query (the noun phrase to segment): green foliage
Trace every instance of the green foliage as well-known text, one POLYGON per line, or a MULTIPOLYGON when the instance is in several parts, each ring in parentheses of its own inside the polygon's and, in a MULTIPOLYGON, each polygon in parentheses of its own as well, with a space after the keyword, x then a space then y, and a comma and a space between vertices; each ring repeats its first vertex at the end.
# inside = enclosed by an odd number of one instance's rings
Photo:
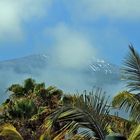
POLYGON ((40 140, 52 140, 50 137, 45 134, 42 134, 39 139, 40 140))
POLYGON ((139 139, 139 126, 138 124, 140 116, 139 110, 140 106, 139 104, 140 102, 139 94, 133 94, 129 92, 125 91, 115 96, 112 103, 115 108, 124 108, 128 111, 130 111, 131 117, 136 120, 133 122, 124 119, 117 116, 110 115, 111 106, 109 102, 109 98, 106 98, 106 94, 99 88, 92 91, 88 93, 85 90, 83 94, 75 95, 63 95, 63 91, 52 86, 46 88, 44 83, 36 83, 36 81, 30 78, 29 78, 24 81, 23 85, 15 84, 11 85, 8 89, 12 95, 0 106, 0 139, 3 138, 7 140, 10 136, 10 140, 26 140, 30 139, 49 140, 57 140, 64 139, 67 135, 70 140, 83 140, 96 139, 104 140, 105 136, 106 135, 111 132, 119 133, 123 134, 132 140, 139 139), (79 128, 85 129, 81 132, 78 132, 79 128), (94 136, 91 136, 91 132, 95 134, 94 136))
POLYGON ((25 98, 22 98, 14 102, 13 103, 10 107, 9 105, 8 111, 9 115, 13 118, 19 118, 26 119, 31 117, 35 114, 37 113, 37 108, 33 101, 25 98))
POLYGON ((5 124, 1 126, 0 127, 0 136, 2 136, 2 140, 4 138, 9 138, 9 140, 23 140, 23 138, 13 125, 9 124, 5 124))
POLYGON ((140 139, 140 128, 139 124, 140 120, 140 94, 134 94, 130 93, 131 91, 135 91, 135 92, 140 90, 140 56, 136 50, 134 49, 132 45, 129 46, 130 50, 130 51, 128 55, 125 60, 124 65, 122 69, 122 72, 123 80, 126 80, 127 86, 127 87, 129 90, 129 92, 125 91, 120 93, 113 98, 112 104, 114 107, 123 108, 128 112, 130 113, 130 119, 133 121, 128 123, 129 125, 128 140, 135 140, 140 139), (136 123, 131 123, 134 122, 136 123))
POLYGON ((115 107, 122 108, 126 110, 126 112, 130 112, 130 118, 135 120, 136 121, 140 121, 140 102, 138 98, 140 98, 135 95, 135 94, 130 93, 126 91, 124 91, 115 96, 112 102, 113 107, 115 107))
POLYGON ((129 140, 139 140, 140 138, 140 124, 138 125, 137 126, 135 129, 134 128, 130 135, 128 139, 129 140))
POLYGON ((75 135, 70 139, 73 140, 85 140, 84 136, 76 134, 77 135, 75 135))
POLYGON ((34 80, 30 78, 29 78, 25 80, 24 83, 24 88, 26 93, 33 92, 35 85, 35 80, 34 80))
POLYGON ((140 98, 139 94, 134 94, 130 93, 131 90, 132 91, 139 91, 140 89, 140 56, 136 50, 134 49, 132 45, 129 46, 130 51, 128 55, 125 60, 124 65, 122 68, 122 71, 123 79, 126 80, 127 86, 129 89, 129 92, 128 92, 126 91, 120 93, 116 96, 114 98, 112 103, 114 107, 125 108, 125 110, 130 112, 130 119, 134 119, 134 120, 139 122, 140 120, 140 98))
POLYGON ((34 91, 36 94, 39 94, 42 89, 45 89, 45 83, 38 83, 40 84, 35 84, 34 91))
POLYGON ((50 108, 54 108, 58 106, 60 100, 63 93, 62 90, 56 88, 56 87, 51 86, 46 89, 41 89, 39 93, 38 94, 39 98, 40 96, 41 98, 45 104, 46 105, 50 107, 50 108))
POLYGON ((127 86, 131 92, 132 91, 140 90, 140 56, 136 50, 134 49, 132 45, 129 46, 130 50, 130 51, 126 58, 125 57, 124 66, 122 68, 122 74, 123 78, 122 76, 123 80, 125 80, 127 82, 127 86))
MULTIPOLYGON (((63 94, 62 90, 60 90, 55 87, 49 86, 51 87, 45 88, 45 83, 36 83, 34 79, 29 78, 27 79, 26 79, 22 85, 18 84, 14 84, 9 87, 8 90, 11 94, 7 100, 1 105, 0 110, 0 125, 7 123, 11 125, 16 126, 15 127, 23 137, 25 139, 40 139, 38 138, 45 139, 50 139, 48 135, 46 135, 46 133, 43 134, 44 131, 40 128, 45 119, 49 114, 53 112, 59 107, 62 94, 63 94)), ((3 126, 2 128, 2 133, 3 131, 3 126)))
POLYGON ((11 92, 13 96, 20 97, 24 96, 24 89, 21 85, 17 84, 15 84, 11 85, 8 89, 8 91, 10 91, 11 92))
MULTIPOLYGON (((78 129, 79 128, 84 127, 82 128, 87 128, 92 131, 95 132, 96 136, 102 140, 103 138, 104 140, 105 132, 106 128, 109 123, 110 122, 106 122, 105 117, 105 115, 108 115, 110 106, 108 104, 108 99, 106 99, 105 94, 101 92, 103 91, 100 89, 95 90, 97 91, 93 91, 88 94, 86 93, 80 96, 74 96, 73 102, 73 106, 72 107, 68 105, 69 106, 63 106, 55 112, 50 115, 46 120, 45 124, 43 124, 46 129, 47 127, 47 131, 51 131, 55 130, 57 136, 63 136, 66 132, 71 134, 72 133, 76 132, 78 129)), ((88 131, 83 135, 88 136, 89 131, 88 131)), ((55 134, 54 137, 56 137, 55 134)))
POLYGON ((76 99, 75 95, 64 95, 63 99, 62 100, 63 105, 66 106, 73 106, 74 104, 74 100, 76 99))
POLYGON ((23 85, 17 84, 13 84, 8 88, 8 92, 9 90, 12 94, 13 99, 14 98, 19 97, 27 96, 31 93, 32 93, 35 86, 35 81, 33 79, 29 78, 25 80, 23 85))

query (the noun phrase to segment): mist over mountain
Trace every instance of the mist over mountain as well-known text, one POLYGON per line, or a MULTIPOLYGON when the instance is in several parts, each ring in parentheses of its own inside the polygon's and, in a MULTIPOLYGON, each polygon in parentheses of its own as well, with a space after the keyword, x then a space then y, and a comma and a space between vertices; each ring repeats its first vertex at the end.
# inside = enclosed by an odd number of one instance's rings
POLYGON ((101 87, 110 94, 115 94, 115 92, 119 91, 121 86, 119 67, 115 65, 109 63, 103 60, 92 60, 82 67, 63 67, 57 60, 56 58, 55 62, 53 57, 53 59, 47 55, 45 54, 38 54, 36 55, 32 55, 25 57, 11 60, 3 61, 0 62, 0 77, 1 75, 0 84, 0 93, 1 91, 0 97, 1 97, 0 101, 3 101, 8 95, 9 94, 5 93, 6 89, 10 84, 15 83, 20 83, 25 79, 29 77, 33 78, 37 81, 46 83, 46 86, 53 85, 57 86, 57 87, 62 89, 66 92, 71 92, 82 91, 86 89, 88 90, 93 89, 91 88, 95 86, 97 87, 101 87))

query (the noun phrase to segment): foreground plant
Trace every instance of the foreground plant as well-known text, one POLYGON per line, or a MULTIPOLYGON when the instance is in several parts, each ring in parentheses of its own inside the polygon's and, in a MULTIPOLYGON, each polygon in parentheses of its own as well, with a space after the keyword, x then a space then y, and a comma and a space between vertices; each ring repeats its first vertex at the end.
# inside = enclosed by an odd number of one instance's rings
MULTIPOLYGON (((45 123, 41 126, 46 129, 47 134, 48 132, 53 133, 53 136, 52 136, 54 140, 64 138, 66 134, 70 136, 77 134, 78 130, 81 128, 87 131, 78 132, 87 139, 94 137, 98 138, 102 140, 104 139, 107 132, 106 129, 109 123, 110 122, 106 121, 106 116, 109 115, 110 107, 108 104, 108 99, 106 99, 105 93, 103 93, 101 89, 95 89, 97 90, 90 92, 88 95, 87 93, 80 95, 81 96, 75 95, 70 97, 71 101, 65 106, 63 106, 59 109, 53 113, 48 117, 47 116, 45 123), (95 134, 96 135, 91 136, 91 132, 95 134)), ((64 98, 65 100, 66 103, 66 98, 64 98)))
POLYGON ((118 108, 119 109, 125 109, 125 111, 129 113, 130 120, 132 120, 129 122, 133 122, 131 125, 129 130, 128 140, 136 140, 140 139, 140 125, 139 127, 140 119, 140 92, 139 94, 140 88, 140 56, 138 52, 134 49, 132 45, 129 46, 130 51, 126 58, 125 59, 124 64, 122 68, 122 77, 126 82, 126 86, 128 89, 128 91, 124 91, 119 93, 119 94, 115 96, 112 102, 112 104, 113 106, 118 108), (134 93, 131 92, 135 91, 134 92, 134 93))
POLYGON ((9 124, 3 124, 5 125, 1 125, 0 128, 0 139, 5 140, 3 139, 16 140, 23 140, 23 138, 13 125, 9 124))
POLYGON ((60 105, 60 100, 63 93, 62 90, 60 90, 55 87, 49 86, 51 87, 45 88, 45 83, 36 83, 34 79, 29 78, 25 80, 23 84, 15 84, 11 85, 8 89, 8 91, 10 94, 9 98, 0 106, 0 122, 1 134, 4 134, 5 130, 9 130, 6 133, 7 135, 2 135, 6 140, 10 137, 11 133, 10 129, 12 130, 16 130, 22 137, 22 138, 27 140, 33 139, 31 140, 39 139, 39 138, 42 133, 40 129, 39 129, 42 124, 47 116, 51 113, 55 111, 60 105), (8 127, 4 127, 8 125, 9 123, 8 127), (9 136, 8 135, 8 134, 9 132, 9 136))

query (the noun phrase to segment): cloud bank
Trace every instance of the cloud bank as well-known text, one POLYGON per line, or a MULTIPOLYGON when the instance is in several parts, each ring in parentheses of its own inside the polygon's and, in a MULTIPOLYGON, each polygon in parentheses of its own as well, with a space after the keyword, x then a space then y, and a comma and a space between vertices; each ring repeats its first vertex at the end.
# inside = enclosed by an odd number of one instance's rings
POLYGON ((51 48, 49 48, 49 52, 50 52, 53 59, 55 59, 54 61, 58 60, 57 61, 62 67, 69 68, 79 68, 79 69, 86 66, 90 61, 92 58, 96 56, 97 52, 97 51, 90 41, 87 37, 87 36, 80 32, 81 31, 76 31, 76 30, 64 24, 60 24, 58 25, 52 29, 48 30, 46 30, 46 33, 49 34, 49 35, 53 41, 51 48))
POLYGON ((47 14, 47 10, 50 6, 51 5, 51 1, 49 0, 1 0, 0 3, 0 39, 4 39, 8 37, 18 39, 16 38, 20 38, 23 36, 24 32, 23 26, 24 24, 25 23, 33 19, 36 19, 41 17, 47 14))

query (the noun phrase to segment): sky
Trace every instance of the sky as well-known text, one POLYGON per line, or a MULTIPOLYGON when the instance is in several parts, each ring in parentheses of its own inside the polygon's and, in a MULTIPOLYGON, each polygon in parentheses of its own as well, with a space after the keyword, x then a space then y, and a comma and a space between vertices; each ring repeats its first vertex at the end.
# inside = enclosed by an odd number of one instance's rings
POLYGON ((140 53, 140 38, 139 40, 140 32, 140 0, 0 0, 0 61, 12 59, 27 56, 33 54, 45 53, 52 56, 59 61, 58 62, 67 67, 73 67, 77 66, 80 67, 90 59, 104 59, 112 63, 120 65, 124 57, 128 51, 128 46, 131 42, 140 53))

